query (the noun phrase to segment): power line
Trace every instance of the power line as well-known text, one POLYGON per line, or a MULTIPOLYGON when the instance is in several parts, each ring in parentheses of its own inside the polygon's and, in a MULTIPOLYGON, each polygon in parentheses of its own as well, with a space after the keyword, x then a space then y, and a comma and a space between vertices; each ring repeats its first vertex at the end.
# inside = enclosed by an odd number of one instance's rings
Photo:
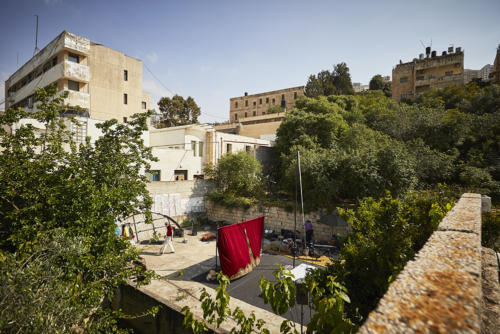
MULTIPOLYGON (((153 77, 155 79, 170 93, 173 95, 171 96, 177 95, 165 85, 164 86, 163 82, 156 77, 146 64, 147 63, 143 63, 143 64, 147 70, 153 77)), ((224 117, 213 115, 203 112, 203 115, 205 115, 222 119, 226 119, 226 117, 224 117)))
POLYGON ((147 70, 153 77, 155 79, 169 92, 173 95, 175 95, 175 93, 167 87, 166 88, 166 84, 165 86, 162 81, 158 79, 148 67, 145 62, 144 64, 143 62, 143 64, 147 70))

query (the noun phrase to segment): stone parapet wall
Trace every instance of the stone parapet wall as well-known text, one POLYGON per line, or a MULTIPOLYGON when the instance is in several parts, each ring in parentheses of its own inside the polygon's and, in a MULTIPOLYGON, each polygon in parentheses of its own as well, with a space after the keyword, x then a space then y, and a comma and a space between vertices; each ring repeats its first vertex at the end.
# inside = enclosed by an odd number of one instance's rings
MULTIPOLYGON (((276 207, 254 206, 246 210, 241 208, 227 208, 207 200, 206 203, 206 210, 209 219, 218 221, 220 220, 231 223, 236 223, 262 216, 265 216, 264 228, 279 231, 282 229, 294 230, 294 213, 285 211, 285 209, 276 207)), ((305 214, 305 220, 312 220, 314 229, 314 239, 321 240, 330 240, 333 234, 344 236, 348 234, 350 230, 350 226, 332 226, 319 223, 322 214, 317 212, 305 214)), ((304 233, 301 214, 297 213, 297 229, 300 233, 304 233)))
POLYGON ((481 265, 481 194, 464 194, 459 201, 441 222, 439 226, 413 260, 409 262, 391 285, 375 310, 371 312, 367 320, 358 332, 363 334, 376 333, 481 333, 482 294, 481 265))

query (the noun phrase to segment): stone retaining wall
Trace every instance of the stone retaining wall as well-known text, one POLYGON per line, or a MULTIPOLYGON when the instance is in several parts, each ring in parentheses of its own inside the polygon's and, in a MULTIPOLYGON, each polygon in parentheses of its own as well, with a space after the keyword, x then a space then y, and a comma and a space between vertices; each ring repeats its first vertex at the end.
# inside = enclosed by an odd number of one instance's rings
MULTIPOLYGON (((279 231, 282 229, 294 230, 294 213, 285 211, 285 209, 276 207, 254 206, 246 210, 241 208, 228 208, 218 205, 211 201, 206 201, 206 211, 209 219, 216 220, 222 220, 231 223, 235 223, 247 220, 261 216, 265 216, 265 229, 270 229, 279 231)), ((305 214, 305 220, 309 219, 313 222, 314 230, 314 239, 321 240, 330 240, 333 234, 344 236, 350 231, 350 227, 346 224, 345 226, 332 226, 319 223, 322 214, 317 212, 305 214)), ((304 234, 304 228, 302 224, 302 218, 300 212, 297 215, 297 230, 304 234)))
POLYGON ((482 297, 481 264, 481 194, 464 194, 459 201, 441 222, 439 226, 413 260, 409 262, 391 285, 375 310, 370 313, 368 319, 358 332, 363 334, 374 333, 479 333, 481 329, 482 297))

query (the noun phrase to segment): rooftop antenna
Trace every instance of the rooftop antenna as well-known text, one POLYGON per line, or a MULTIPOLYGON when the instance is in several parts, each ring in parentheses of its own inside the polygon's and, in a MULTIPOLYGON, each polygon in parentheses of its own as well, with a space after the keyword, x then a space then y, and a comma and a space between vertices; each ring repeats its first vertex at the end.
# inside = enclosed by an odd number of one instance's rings
POLYGON ((37 54, 40 51, 38 47, 38 24, 39 16, 35 14, 34 16, 36 17, 36 27, 35 44, 34 52, 33 56, 37 54))
POLYGON ((424 49, 424 51, 426 47, 425 46, 423 42, 422 41, 421 39, 420 42, 422 46, 424 49))

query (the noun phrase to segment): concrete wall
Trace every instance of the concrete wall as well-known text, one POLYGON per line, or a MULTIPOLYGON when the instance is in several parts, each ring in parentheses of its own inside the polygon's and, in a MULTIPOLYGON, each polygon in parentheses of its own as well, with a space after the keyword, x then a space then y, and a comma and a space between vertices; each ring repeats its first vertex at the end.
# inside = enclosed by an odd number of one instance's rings
MULTIPOLYGON (((264 225, 266 229, 270 229, 279 231, 282 229, 294 230, 295 221, 293 212, 287 212, 284 208, 257 206, 252 207, 247 210, 239 208, 227 208, 216 204, 210 201, 206 201, 206 209, 208 217, 213 220, 222 220, 231 223, 236 223, 261 216, 266 216, 264 225)), ((313 222, 314 232, 314 239, 321 240, 330 240, 333 234, 345 236, 349 233, 350 229, 348 225, 340 226, 332 226, 318 223, 324 215, 319 212, 313 212, 305 215, 305 220, 309 219, 313 222)), ((304 229, 300 213, 297 213, 297 228, 303 235, 304 229)))
POLYGON ((358 333, 362 334, 375 333, 479 333, 481 329, 482 297, 481 258, 481 194, 464 194, 459 201, 441 222, 439 226, 413 260, 407 263, 404 269, 393 282, 375 310, 370 313, 368 319, 358 333))
MULTIPOLYGON (((126 285, 119 288, 112 303, 114 309, 121 309, 127 314, 140 314, 147 311, 154 306, 160 306, 159 313, 154 317, 152 316, 140 317, 133 319, 126 319, 121 321, 124 326, 134 328, 134 333, 143 334, 188 334, 193 332, 185 328, 182 324, 184 317, 182 313, 174 308, 165 305, 156 299, 129 285, 126 285)), ((210 331, 209 333, 214 333, 210 331)))
POLYGON ((155 195, 178 195, 180 198, 180 207, 175 210, 179 213, 172 217, 180 223, 190 212, 204 212, 206 204, 205 201, 204 196, 214 188, 210 180, 190 180, 188 181, 162 182, 151 182, 147 184, 147 188, 151 195, 155 198, 155 195))
MULTIPOLYGON (((97 119, 106 120, 114 118, 120 121, 125 117, 130 118, 134 113, 143 112, 141 104, 148 95, 143 95, 142 86, 142 63, 140 60, 127 56, 121 52, 117 51, 96 43, 91 43, 89 59, 89 65, 91 72, 90 94, 91 96, 91 117, 97 119), (128 80, 124 80, 124 70, 128 71, 128 80), (124 94, 127 94, 127 104, 124 103, 124 94)), ((148 107, 151 101, 145 101, 148 107)))

